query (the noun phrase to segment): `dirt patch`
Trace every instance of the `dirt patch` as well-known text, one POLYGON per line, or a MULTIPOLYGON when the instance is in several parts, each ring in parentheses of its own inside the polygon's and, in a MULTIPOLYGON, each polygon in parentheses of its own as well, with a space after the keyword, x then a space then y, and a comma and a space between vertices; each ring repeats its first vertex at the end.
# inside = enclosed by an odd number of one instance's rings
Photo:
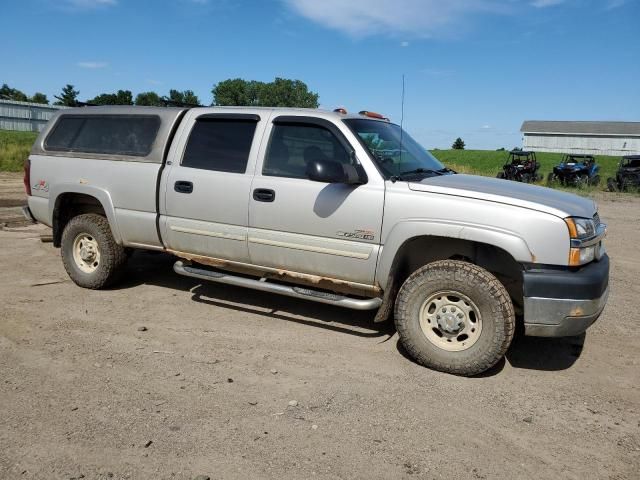
POLYGON ((70 283, 55 248, 40 241, 43 226, 27 226, 0 232, 0 478, 191 479, 201 474, 217 478, 368 478, 501 478, 636 479, 640 468, 640 283, 639 221, 640 199, 599 199, 601 215, 609 224, 607 247, 612 259, 611 296, 603 317, 583 337, 559 339, 517 338, 502 363, 480 378, 460 378, 424 369, 406 358, 391 324, 373 324, 373 313, 357 312, 232 287, 203 283, 172 273, 172 256, 139 252, 130 259, 125 282, 110 291, 89 291, 70 283))

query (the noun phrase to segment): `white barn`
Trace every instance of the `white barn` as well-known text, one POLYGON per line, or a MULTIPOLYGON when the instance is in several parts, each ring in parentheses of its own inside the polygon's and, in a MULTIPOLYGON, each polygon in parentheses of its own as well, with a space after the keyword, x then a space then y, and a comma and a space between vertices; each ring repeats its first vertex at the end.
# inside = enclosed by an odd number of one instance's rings
POLYGON ((29 131, 38 132, 42 130, 52 116, 60 109, 68 107, 17 101, 0 99, 0 130, 6 130, 29 131))
POLYGON ((523 149, 539 152, 551 152, 619 156, 635 154, 640 154, 640 122, 586 121, 525 121, 522 125, 521 130, 523 137, 523 149))

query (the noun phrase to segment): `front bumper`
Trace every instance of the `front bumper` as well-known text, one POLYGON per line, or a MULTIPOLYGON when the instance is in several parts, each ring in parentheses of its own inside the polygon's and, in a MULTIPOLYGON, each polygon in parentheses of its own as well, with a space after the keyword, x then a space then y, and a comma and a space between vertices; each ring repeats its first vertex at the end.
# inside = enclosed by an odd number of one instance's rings
POLYGON ((524 272, 524 316, 525 334, 530 336, 557 337, 579 335, 598 319, 604 308, 609 294, 609 258, 605 254, 601 259, 577 270, 546 268, 531 269, 524 272))

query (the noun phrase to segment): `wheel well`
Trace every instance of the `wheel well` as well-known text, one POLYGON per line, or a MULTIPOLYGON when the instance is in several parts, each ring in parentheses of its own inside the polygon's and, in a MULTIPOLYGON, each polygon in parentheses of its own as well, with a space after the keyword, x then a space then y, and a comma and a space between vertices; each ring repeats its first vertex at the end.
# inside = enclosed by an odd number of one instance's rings
POLYGON ((62 232, 69 221, 74 217, 81 214, 90 213, 95 213, 106 217, 105 211, 99 200, 92 196, 86 194, 74 193, 64 193, 57 197, 53 213, 53 220, 52 224, 53 232, 53 243, 55 247, 61 247, 61 242, 62 232))
POLYGON ((411 273, 419 268, 434 261, 450 259, 465 261, 479 266, 494 274, 505 287, 513 301, 516 311, 520 310, 523 304, 522 281, 522 266, 506 251, 493 245, 467 240, 433 236, 422 236, 407 240, 400 248, 396 255, 391 269, 390 280, 393 284, 386 287, 398 290, 411 273))

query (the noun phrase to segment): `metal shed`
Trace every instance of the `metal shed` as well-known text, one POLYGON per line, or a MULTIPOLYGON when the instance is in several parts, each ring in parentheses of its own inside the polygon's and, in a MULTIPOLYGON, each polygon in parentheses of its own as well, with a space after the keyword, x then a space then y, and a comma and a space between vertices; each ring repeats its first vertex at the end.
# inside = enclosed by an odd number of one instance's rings
POLYGON ((57 111, 68 107, 43 104, 0 99, 0 130, 11 130, 40 132, 44 127, 48 121, 57 111))
POLYGON ((636 154, 640 153, 640 122, 588 121, 525 121, 521 128, 524 150, 529 150, 541 152, 551 152, 618 156, 636 154))

